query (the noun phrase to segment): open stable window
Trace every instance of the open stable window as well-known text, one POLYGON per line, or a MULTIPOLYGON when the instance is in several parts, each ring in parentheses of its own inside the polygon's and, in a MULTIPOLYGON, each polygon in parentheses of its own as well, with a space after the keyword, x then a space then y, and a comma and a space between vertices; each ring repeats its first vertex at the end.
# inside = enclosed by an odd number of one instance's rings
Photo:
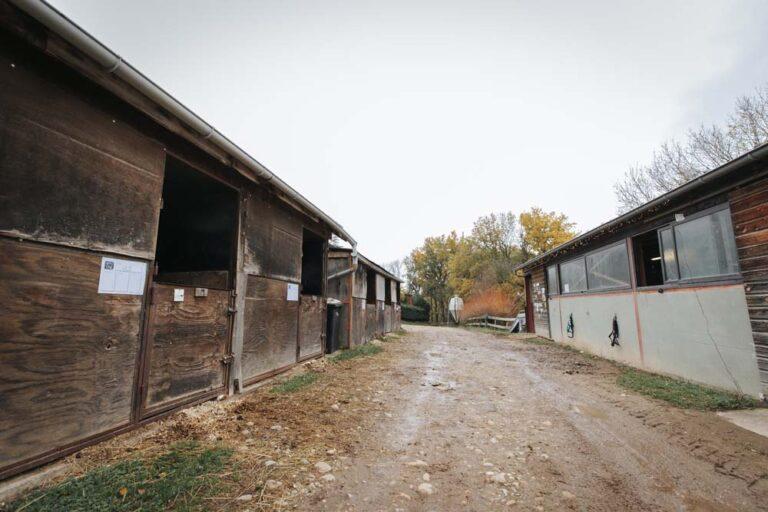
POLYGON ((325 251, 325 240, 311 231, 304 228, 302 237, 301 286, 301 293, 305 295, 322 296, 323 294, 325 251))
POLYGON ((736 276, 739 272, 738 258, 729 207, 720 207, 707 210, 654 231, 637 236, 633 240, 637 270, 637 286, 657 286, 666 283, 720 279, 736 276))
POLYGON ((366 267, 366 283, 367 287, 366 296, 366 304, 376 304, 376 299, 377 295, 376 290, 377 285, 376 280, 376 273, 371 269, 366 267))
POLYGON ((553 265, 548 267, 547 268, 547 281, 548 295, 551 296, 556 295, 560 293, 559 288, 559 282, 558 278, 557 265, 553 265))
POLYGON ((391 285, 391 281, 388 277, 385 280, 385 304, 390 305, 392 302, 391 285))
POLYGON ((658 234, 655 230, 638 235, 632 239, 632 244, 634 255, 635 267, 637 286, 641 287, 662 285, 664 281, 664 275, 662 269, 662 260, 658 234))
POLYGON ((573 293, 587 290, 586 272, 584 258, 580 258, 561 264, 560 267, 561 289, 562 293, 573 293))
POLYGON ((629 263, 628 254, 625 242, 623 241, 615 245, 591 253, 586 256, 587 282, 589 290, 594 290, 630 287, 630 282, 629 263))
POLYGON ((219 289, 227 289, 232 285, 231 272, 235 258, 238 206, 238 194, 236 190, 168 155, 162 194, 162 209, 160 214, 156 254, 157 282, 219 289))

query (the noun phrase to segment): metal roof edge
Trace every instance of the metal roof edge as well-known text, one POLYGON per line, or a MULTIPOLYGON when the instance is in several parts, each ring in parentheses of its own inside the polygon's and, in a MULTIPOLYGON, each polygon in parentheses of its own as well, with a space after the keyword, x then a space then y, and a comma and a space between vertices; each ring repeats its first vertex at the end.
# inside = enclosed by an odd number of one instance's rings
POLYGON ((195 130, 199 136, 214 144, 269 183, 330 226, 337 235, 356 247, 356 241, 342 226, 301 194, 270 171, 266 167, 163 89, 62 13, 43 0, 8 0, 14 5, 35 19, 101 65, 107 73, 114 74, 139 91, 149 99, 195 130))
POLYGON ((550 250, 515 267, 513 271, 529 268, 561 251, 598 234, 618 224, 629 221, 634 217, 674 199, 686 193, 693 191, 711 181, 737 171, 746 165, 768 155, 768 143, 764 143, 732 160, 700 176, 633 209, 628 212, 606 222, 550 250))

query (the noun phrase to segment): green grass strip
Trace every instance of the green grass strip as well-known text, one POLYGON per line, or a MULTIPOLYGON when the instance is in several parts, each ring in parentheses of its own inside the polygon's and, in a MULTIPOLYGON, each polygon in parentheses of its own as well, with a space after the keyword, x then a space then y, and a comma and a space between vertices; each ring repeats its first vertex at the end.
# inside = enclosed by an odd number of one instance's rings
POLYGON ((618 385, 650 397, 662 400, 681 408, 704 410, 719 410, 752 408, 757 406, 757 401, 751 397, 692 383, 682 380, 625 367, 618 379, 618 385))
POLYGON ((182 442, 172 446, 168 452, 156 458, 146 461, 135 459, 92 470, 81 477, 70 479, 52 487, 35 491, 11 504, 9 510, 28 512, 67 511, 99 512, 116 511, 162 511, 166 510, 189 511, 206 510, 203 498, 215 495, 221 488, 220 474, 225 470, 232 453, 232 449, 221 447, 204 447, 195 442, 182 442))
POLYGON ((315 372, 308 372, 302 374, 296 375, 272 387, 271 391, 278 394, 292 393, 304 388, 314 383, 318 378, 318 374, 315 372))
POLYGON ((384 349, 380 346, 369 343, 354 347, 350 349, 344 350, 330 357, 333 362, 339 362, 348 360, 359 357, 371 356, 380 353, 384 349))

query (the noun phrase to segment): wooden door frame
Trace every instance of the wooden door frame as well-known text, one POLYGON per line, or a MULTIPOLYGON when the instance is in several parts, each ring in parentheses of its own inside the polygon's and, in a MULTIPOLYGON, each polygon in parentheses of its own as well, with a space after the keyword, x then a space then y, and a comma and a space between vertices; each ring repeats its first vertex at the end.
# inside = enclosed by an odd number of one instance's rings
POLYGON ((530 273, 525 275, 525 294, 526 304, 525 308, 526 324, 526 328, 527 332, 531 333, 535 333, 535 324, 533 312, 532 289, 531 291, 532 283, 532 276, 530 273))

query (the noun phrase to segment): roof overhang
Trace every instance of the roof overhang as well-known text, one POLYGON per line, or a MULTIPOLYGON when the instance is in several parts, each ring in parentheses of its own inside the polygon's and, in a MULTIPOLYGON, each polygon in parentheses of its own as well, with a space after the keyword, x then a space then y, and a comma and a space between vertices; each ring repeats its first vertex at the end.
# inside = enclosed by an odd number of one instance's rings
MULTIPOLYGON (((239 166, 248 169, 250 173, 240 173, 255 182, 270 184, 282 199, 293 207, 328 225, 333 233, 356 247, 356 241, 341 225, 316 206, 301 194, 279 178, 241 148, 111 50, 48 3, 42 0, 8 0, 14 5, 35 19, 48 29, 96 63, 104 73, 123 82, 142 94, 145 99, 191 129, 192 136, 180 134, 205 151, 210 143, 226 155, 228 164, 236 170, 239 166)), ((131 101, 134 107, 156 119, 155 115, 147 111, 145 104, 139 105, 131 101)), ((101 85, 109 89, 108 83, 100 82, 101 85)))
POLYGON ((569 251, 579 246, 588 244, 591 240, 607 233, 612 232, 632 224, 649 212, 663 209, 669 206, 677 199, 687 195, 696 193, 715 181, 723 179, 733 180, 733 187, 739 184, 738 173, 743 170, 750 164, 768 157, 768 143, 766 143, 666 193, 628 212, 605 223, 515 267, 514 271, 530 269, 545 264, 564 252, 569 251))

